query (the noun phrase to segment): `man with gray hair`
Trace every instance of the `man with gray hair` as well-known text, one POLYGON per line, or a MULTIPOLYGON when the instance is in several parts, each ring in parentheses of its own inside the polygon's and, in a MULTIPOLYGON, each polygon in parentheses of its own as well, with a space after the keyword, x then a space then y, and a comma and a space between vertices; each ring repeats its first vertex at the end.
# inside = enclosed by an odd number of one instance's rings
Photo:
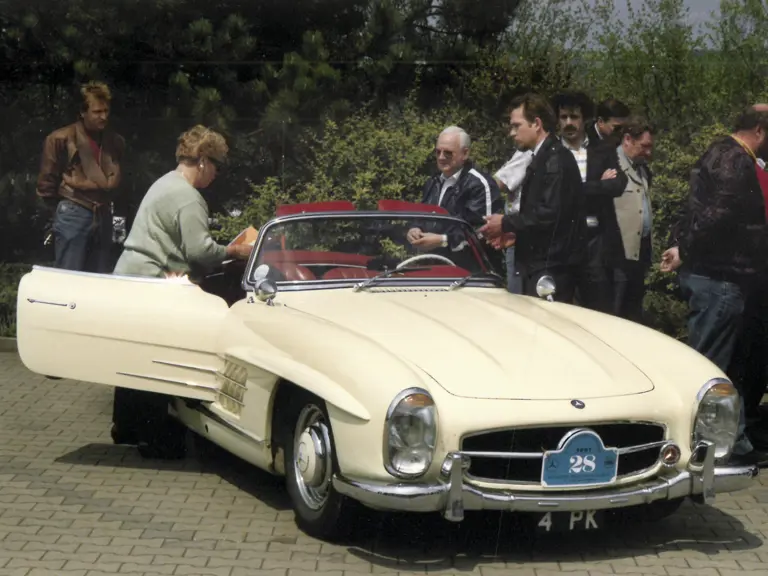
MULTIPOLYGON (((445 209, 452 215, 463 219, 477 229, 485 223, 484 217, 503 210, 503 201, 498 186, 492 177, 474 168, 473 162, 469 159, 471 140, 466 131, 457 126, 449 126, 440 133, 435 149, 437 167, 440 173, 430 178, 424 185, 422 196, 422 203, 436 205, 445 209)), ((409 230, 407 238, 413 245, 426 250, 448 246, 448 235, 426 232, 417 227, 409 230)))

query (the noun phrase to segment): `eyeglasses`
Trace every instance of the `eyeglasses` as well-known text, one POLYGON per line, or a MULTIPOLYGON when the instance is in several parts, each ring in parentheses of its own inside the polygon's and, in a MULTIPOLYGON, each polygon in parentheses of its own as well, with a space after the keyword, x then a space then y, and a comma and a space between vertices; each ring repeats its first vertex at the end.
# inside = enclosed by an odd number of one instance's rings
POLYGON ((209 162, 216 168, 217 172, 219 172, 223 170, 224 164, 223 162, 215 159, 211 157, 208 157, 209 162))
POLYGON ((442 154, 446 159, 450 160, 454 157, 454 152, 452 151, 439 148, 435 148, 435 154, 438 158, 442 154))

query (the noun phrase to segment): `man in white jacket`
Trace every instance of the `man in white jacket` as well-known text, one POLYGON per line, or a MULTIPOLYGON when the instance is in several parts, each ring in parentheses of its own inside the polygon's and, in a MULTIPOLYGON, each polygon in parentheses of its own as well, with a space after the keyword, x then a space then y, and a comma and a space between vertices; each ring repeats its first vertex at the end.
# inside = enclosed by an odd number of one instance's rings
MULTIPOLYGON (((533 158, 533 152, 519 150, 494 174, 494 178, 503 194, 506 194, 505 213, 509 214, 519 212, 520 206, 520 193, 526 172, 533 158)), ((508 291, 517 294, 522 293, 522 283, 520 277, 516 274, 515 263, 515 244, 506 247, 507 287, 508 291)))

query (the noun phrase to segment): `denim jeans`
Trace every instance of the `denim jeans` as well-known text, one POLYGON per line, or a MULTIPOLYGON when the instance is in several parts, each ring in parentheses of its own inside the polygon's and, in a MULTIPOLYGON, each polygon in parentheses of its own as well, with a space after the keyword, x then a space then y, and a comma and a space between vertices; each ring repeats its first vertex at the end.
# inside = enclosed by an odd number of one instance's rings
POLYGON ((55 267, 69 270, 107 273, 111 271, 111 257, 113 234, 112 215, 107 207, 101 208, 95 213, 80 205, 68 200, 60 200, 56 208, 53 224, 55 259, 55 267))
MULTIPOLYGON (((738 284, 701 275, 681 271, 679 278, 682 294, 688 301, 688 344, 715 364, 725 373, 729 370, 734 355, 736 343, 741 335, 746 298, 744 291, 738 284)), ((741 406, 737 440, 733 450, 734 454, 742 455, 753 451, 753 446, 745 434, 746 423, 744 399, 745 393, 739 379, 732 379, 739 392, 741 406)))
POLYGON ((522 281, 519 274, 516 273, 515 258, 515 247, 514 245, 506 249, 505 256, 506 260, 507 280, 507 288, 509 292, 516 294, 522 294, 522 281))

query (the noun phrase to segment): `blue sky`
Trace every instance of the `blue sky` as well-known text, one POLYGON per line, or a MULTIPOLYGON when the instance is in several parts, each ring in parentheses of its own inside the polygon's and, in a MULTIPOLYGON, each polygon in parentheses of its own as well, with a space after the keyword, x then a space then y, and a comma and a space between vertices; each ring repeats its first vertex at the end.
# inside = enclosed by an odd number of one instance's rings
MULTIPOLYGON (((695 24, 699 24, 709 19, 712 11, 719 10, 720 0, 685 0, 684 2, 689 10, 689 18, 691 23, 695 24)), ((627 14, 626 4, 628 0, 614 0, 619 16, 627 14)), ((639 6, 642 2, 639 0, 632 0, 634 6, 639 6)))

